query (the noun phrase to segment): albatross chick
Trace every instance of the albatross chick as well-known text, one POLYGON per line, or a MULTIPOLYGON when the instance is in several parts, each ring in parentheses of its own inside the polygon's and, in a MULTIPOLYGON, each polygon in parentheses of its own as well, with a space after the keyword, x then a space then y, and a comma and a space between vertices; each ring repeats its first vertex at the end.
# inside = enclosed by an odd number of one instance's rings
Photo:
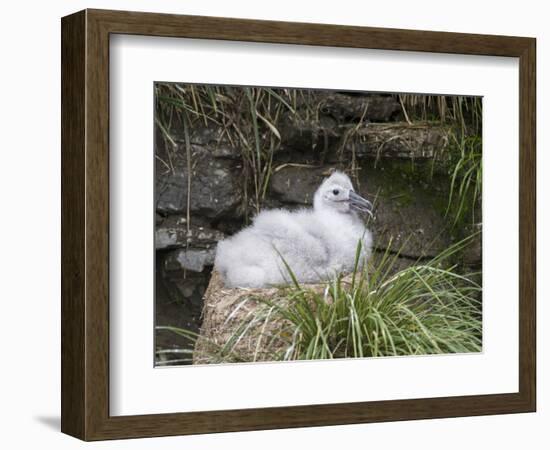
POLYGON ((366 227, 359 213, 365 213, 372 216, 372 203, 356 194, 348 176, 340 172, 335 172, 322 183, 315 193, 313 208, 290 211, 279 209, 262 211, 255 218, 252 224, 231 237, 219 242, 215 261, 215 269, 220 273, 227 287, 254 287, 259 288, 290 283, 291 278, 284 263, 286 261, 299 283, 313 283, 322 281, 341 273, 348 273, 354 270, 357 247, 360 240, 362 247, 362 264, 370 256, 372 244, 372 234, 366 227))

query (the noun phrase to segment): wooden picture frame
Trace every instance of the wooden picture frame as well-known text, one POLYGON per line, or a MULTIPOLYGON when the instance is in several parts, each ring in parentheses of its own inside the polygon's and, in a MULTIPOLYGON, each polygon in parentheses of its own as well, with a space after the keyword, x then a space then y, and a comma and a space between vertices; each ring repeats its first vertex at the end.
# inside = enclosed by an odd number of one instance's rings
POLYGON ((536 334, 535 330, 536 270, 536 198, 535 57, 536 41, 531 38, 280 22, 98 10, 86 10, 62 18, 62 409, 61 426, 63 432, 85 440, 94 440, 285 428, 525 412, 536 411, 536 334), (326 46, 511 57, 519 58, 520 125, 519 154, 520 166, 519 219, 519 392, 513 393, 268 408, 129 416, 109 416, 109 38, 110 34, 124 34, 326 46))

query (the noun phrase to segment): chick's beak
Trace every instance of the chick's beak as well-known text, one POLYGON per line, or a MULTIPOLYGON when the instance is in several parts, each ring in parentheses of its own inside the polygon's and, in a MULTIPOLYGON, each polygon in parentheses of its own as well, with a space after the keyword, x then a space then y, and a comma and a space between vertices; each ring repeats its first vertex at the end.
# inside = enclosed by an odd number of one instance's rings
POLYGON ((371 202, 357 194, 353 191, 349 191, 349 197, 350 207, 355 210, 366 213, 373 217, 373 206, 371 202))

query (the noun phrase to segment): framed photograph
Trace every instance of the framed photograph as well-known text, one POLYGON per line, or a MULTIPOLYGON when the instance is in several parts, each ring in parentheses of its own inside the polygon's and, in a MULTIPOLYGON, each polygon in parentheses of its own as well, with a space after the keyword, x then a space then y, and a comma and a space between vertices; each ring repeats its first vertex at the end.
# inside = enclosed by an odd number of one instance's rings
POLYGON ((536 409, 535 256, 535 126, 535 39, 529 38, 96 10, 87 10, 62 18, 62 431, 85 440, 128 438, 526 412, 536 409))

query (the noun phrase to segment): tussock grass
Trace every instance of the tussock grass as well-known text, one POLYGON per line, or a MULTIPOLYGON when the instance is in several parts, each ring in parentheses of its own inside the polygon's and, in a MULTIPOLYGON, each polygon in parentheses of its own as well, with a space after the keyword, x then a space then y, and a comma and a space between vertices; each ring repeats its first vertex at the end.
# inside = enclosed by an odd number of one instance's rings
POLYGON ((458 224, 468 220, 473 224, 481 220, 481 210, 477 207, 481 205, 482 187, 482 146, 481 137, 476 135, 468 136, 462 133, 458 135, 451 135, 452 145, 455 149, 451 154, 452 162, 449 168, 450 180, 450 187, 446 215, 451 218, 452 224, 456 226, 458 224))
POLYGON ((414 121, 436 121, 456 125, 466 134, 481 134, 482 120, 482 97, 476 97, 454 96, 430 95, 407 94, 397 94, 396 96, 399 100, 402 107, 403 113, 407 122, 414 121))
MULTIPOLYGON (((394 272, 398 255, 385 252, 373 268, 372 262, 361 268, 358 248, 354 273, 345 278, 339 276, 325 283, 322 288, 300 285, 288 267, 293 282, 291 286, 280 289, 277 296, 269 298, 254 298, 258 305, 253 312, 245 316, 223 345, 214 344, 207 347, 209 363, 237 362, 263 360, 277 361, 459 353, 478 352, 482 349, 481 287, 475 280, 478 274, 462 274, 452 262, 471 240, 469 238, 454 245, 431 260, 394 272), (240 354, 238 344, 244 339, 255 339, 256 351, 252 354, 240 354)), ((170 330, 194 341, 199 337, 179 328, 170 330)))

